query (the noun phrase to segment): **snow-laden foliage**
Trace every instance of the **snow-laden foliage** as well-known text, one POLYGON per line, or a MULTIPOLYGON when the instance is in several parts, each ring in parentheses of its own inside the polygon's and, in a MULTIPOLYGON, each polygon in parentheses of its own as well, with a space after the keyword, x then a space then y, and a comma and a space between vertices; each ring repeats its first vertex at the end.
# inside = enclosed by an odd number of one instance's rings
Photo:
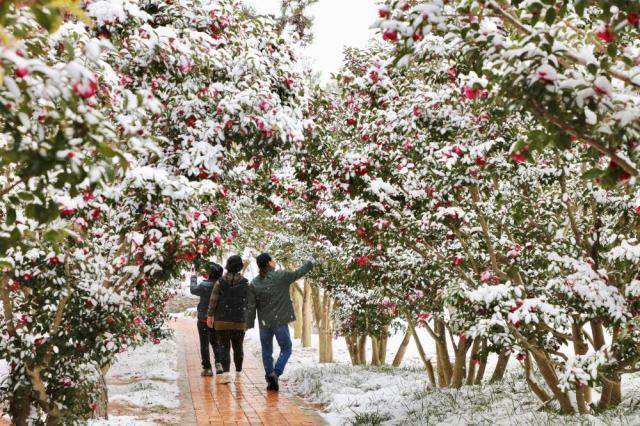
POLYGON ((73 424, 99 408, 97 383, 118 353, 147 341, 158 341, 165 335, 166 305, 172 294, 173 281, 186 268, 205 267, 209 257, 234 240, 238 231, 229 225, 228 201, 233 192, 261 168, 261 159, 301 144, 306 87, 293 45, 276 31, 271 19, 251 17, 234 1, 164 1, 103 0, 86 3, 86 10, 77 12, 95 21, 91 27, 66 14, 52 34, 42 31, 32 10, 12 5, 2 12, 6 30, 17 38, 0 50, 4 77, 0 90, 3 131, 0 140, 2 152, 0 258, 3 269, 1 293, 3 306, 1 355, 12 367, 1 393, 16 423, 73 424))

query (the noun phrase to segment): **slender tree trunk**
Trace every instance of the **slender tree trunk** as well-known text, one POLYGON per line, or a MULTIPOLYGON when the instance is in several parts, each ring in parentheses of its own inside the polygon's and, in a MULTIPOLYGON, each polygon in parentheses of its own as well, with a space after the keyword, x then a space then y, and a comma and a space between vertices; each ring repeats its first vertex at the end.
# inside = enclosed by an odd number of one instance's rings
POLYGON ((406 332, 399 348, 396 354, 392 363, 392 367, 399 367, 401 364, 406 353, 412 334, 409 327, 406 332))
POLYGON ((329 363, 333 362, 332 328, 331 325, 331 310, 332 300, 328 292, 325 292, 323 299, 319 334, 319 343, 320 363, 329 363))
MULTIPOLYGON (((584 339, 584 334, 580 325, 574 321, 572 324, 572 332, 574 353, 577 355, 585 355, 588 351, 588 346, 584 339)), ((576 397, 576 403, 580 414, 588 414, 588 405, 591 399, 591 388, 585 384, 585 385, 577 388, 575 393, 576 397)))
POLYGON ((546 403, 552 399, 535 381, 532 376, 532 366, 531 357, 529 353, 527 353, 524 362, 523 366, 525 371, 525 379, 529 387, 532 391, 542 402, 546 403))
POLYGON ((482 339, 481 346, 481 350, 482 355, 480 358, 480 362, 476 376, 473 382, 474 385, 480 385, 482 382, 485 374, 487 362, 487 356, 486 351, 487 343, 486 339, 482 339))
POLYGON ((12 423, 10 424, 17 426, 28 426, 28 418, 30 413, 31 403, 30 392, 27 392, 23 395, 18 395, 10 401, 9 408, 9 414, 11 418, 12 423))
POLYGON ((312 331, 313 311, 313 307, 312 290, 309 281, 305 278, 304 285, 304 296, 303 301, 302 320, 303 324, 302 331, 302 345, 305 349, 312 346, 312 331))
POLYGON ((473 342, 471 349, 470 357, 467 369, 467 374, 466 385, 470 385, 474 384, 476 377, 476 369, 478 362, 481 339, 476 338, 473 342))
POLYGON ((465 374, 466 359, 466 355, 470 346, 469 339, 464 336, 462 336, 459 341, 457 349, 455 355, 455 362, 453 368, 453 373, 451 379, 450 386, 453 388, 461 388, 465 374))
POLYGON ((409 328, 408 332, 412 335, 420 356, 427 371, 427 375, 432 386, 436 387, 436 382, 434 370, 430 359, 428 359, 418 335, 417 335, 414 324, 411 318, 407 314, 407 320, 409 328))
POLYGON ((374 336, 370 336, 372 348, 371 365, 374 366, 380 366, 379 346, 378 338, 374 336))
POLYGON ((386 363, 387 352, 388 340, 388 327, 383 328, 383 334, 378 338, 378 342, 379 348, 378 353, 380 364, 381 365, 385 365, 386 363))
POLYGON ((560 406, 560 410, 562 414, 574 414, 575 410, 569 397, 568 393, 560 389, 558 379, 553 364, 546 353, 534 347, 531 352, 540 372, 546 383, 554 395, 560 406))
POLYGON ((366 365, 366 350, 367 336, 368 335, 364 334, 359 337, 358 342, 359 360, 359 365, 366 365))
POLYGON ((290 294, 294 309, 295 315, 295 320, 293 324, 294 339, 301 339, 303 330, 303 302, 302 297, 297 289, 297 283, 290 286, 290 294))
POLYGON ((496 383, 502 381, 507 368, 508 363, 510 358, 510 351, 506 350, 500 353, 494 371, 490 380, 490 383, 496 383))
POLYGON ((437 337, 436 340, 436 347, 438 371, 439 387, 449 387, 453 373, 447 345, 445 322, 439 319, 435 319, 434 324, 434 330, 437 337))

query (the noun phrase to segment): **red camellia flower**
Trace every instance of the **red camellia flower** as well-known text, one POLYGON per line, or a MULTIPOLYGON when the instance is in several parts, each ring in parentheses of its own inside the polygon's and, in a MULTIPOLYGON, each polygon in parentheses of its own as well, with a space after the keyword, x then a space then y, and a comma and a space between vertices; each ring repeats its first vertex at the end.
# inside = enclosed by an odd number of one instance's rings
POLYGON ((640 216, 640 206, 637 206, 635 209, 636 214, 639 214, 640 216))
POLYGON ((101 212, 100 208, 94 208, 91 213, 91 219, 94 220, 94 221, 99 219, 101 214, 101 212))
POLYGON ((97 92, 98 86, 96 82, 88 79, 85 83, 78 82, 73 85, 73 90, 79 97, 83 99, 87 99, 93 97, 97 92))
POLYGON ((196 123, 197 121, 195 116, 192 115, 188 117, 186 122, 188 127, 194 128, 196 125, 196 123))
POLYGON ((470 86, 466 85, 463 88, 463 96, 468 100, 472 100, 476 98, 480 95, 480 90, 474 89, 470 86))
POLYGON ((389 10, 385 8, 381 8, 378 10, 378 14, 380 18, 385 18, 389 16, 389 10))
POLYGON ((481 167, 485 166, 486 164, 486 159, 482 157, 477 157, 475 161, 475 164, 481 167))
POLYGON ((60 264, 61 262, 61 260, 56 256, 53 257, 49 259, 49 261, 50 264, 60 264))
POLYGON ((357 227, 356 233, 359 237, 364 238, 366 235, 366 229, 363 227, 359 227, 358 229, 357 227))
POLYGON ((382 37, 384 41, 389 41, 394 42, 398 40, 398 32, 393 30, 385 30, 383 33, 382 37))
POLYGON ((347 125, 351 126, 355 126, 357 122, 356 118, 350 117, 346 120, 347 125))
POLYGON ((72 215, 75 213, 75 209, 73 208, 67 207, 63 207, 59 209, 59 212, 62 217, 67 217, 72 215))
POLYGON ((17 78, 22 78, 26 77, 29 73, 29 71, 27 68, 23 67, 20 67, 15 69, 14 74, 17 78))
POLYGON ((358 256, 356 259, 356 263, 358 266, 359 267, 363 267, 368 265, 369 263, 370 265, 371 259, 367 256, 358 256))
POLYGON ((453 262, 452 262, 454 266, 458 267, 463 265, 464 261, 463 259, 457 256, 456 256, 453 258, 453 262))
POLYGON ((16 291, 20 288, 20 284, 18 281, 12 280, 10 283, 9 287, 11 291, 16 291))
POLYGON ((140 326, 142 323, 142 319, 140 317, 136 316, 132 321, 135 326, 140 326))
POLYGON ((596 37, 606 43, 610 43, 614 41, 615 39, 615 33, 614 33, 608 28, 604 28, 596 32, 596 37))
POLYGON ((512 160, 516 162, 521 163, 526 161, 526 157, 525 156, 521 151, 518 151, 511 155, 512 160))
POLYGON ((627 16, 627 21, 630 25, 637 26, 640 22, 640 14, 631 12, 627 16))
POLYGON ((94 200, 95 198, 94 194, 91 192, 85 192, 83 195, 83 199, 86 203, 87 202, 94 200))
POLYGON ((373 83, 375 83, 379 81, 379 75, 377 71, 373 70, 369 73, 369 78, 371 79, 373 83))

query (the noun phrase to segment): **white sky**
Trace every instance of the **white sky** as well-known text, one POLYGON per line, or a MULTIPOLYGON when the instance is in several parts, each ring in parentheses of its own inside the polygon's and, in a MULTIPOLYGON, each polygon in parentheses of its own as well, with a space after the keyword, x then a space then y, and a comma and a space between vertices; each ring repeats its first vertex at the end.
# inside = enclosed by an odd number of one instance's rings
MULTIPOLYGON (((306 48, 305 53, 312 59, 314 68, 321 73, 322 80, 327 81, 331 73, 339 70, 341 64, 343 48, 347 46, 354 47, 365 47, 369 39, 374 35, 369 28, 377 20, 378 0, 320 0, 317 4, 311 7, 309 13, 315 17, 313 26, 314 40, 311 46, 306 48)), ((265 14, 271 13, 277 16, 279 12, 280 0, 243 0, 247 4, 253 6, 257 12, 265 14)))

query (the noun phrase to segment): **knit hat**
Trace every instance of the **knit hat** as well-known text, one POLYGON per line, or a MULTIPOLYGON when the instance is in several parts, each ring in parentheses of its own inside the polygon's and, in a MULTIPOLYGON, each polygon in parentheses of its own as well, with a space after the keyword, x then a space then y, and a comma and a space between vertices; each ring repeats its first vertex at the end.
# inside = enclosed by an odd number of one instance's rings
POLYGON ((260 270, 261 269, 265 269, 269 264, 272 260, 271 256, 267 253, 261 253, 256 259, 257 264, 260 270))
POLYGON ((233 273, 238 273, 242 270, 244 265, 243 264, 242 258, 238 255, 234 255, 230 257, 229 257, 226 264, 226 268, 228 272, 233 273))
POLYGON ((222 266, 216 263, 212 263, 210 266, 208 279, 211 281, 215 281, 219 279, 222 275, 223 274, 223 270, 222 266))

